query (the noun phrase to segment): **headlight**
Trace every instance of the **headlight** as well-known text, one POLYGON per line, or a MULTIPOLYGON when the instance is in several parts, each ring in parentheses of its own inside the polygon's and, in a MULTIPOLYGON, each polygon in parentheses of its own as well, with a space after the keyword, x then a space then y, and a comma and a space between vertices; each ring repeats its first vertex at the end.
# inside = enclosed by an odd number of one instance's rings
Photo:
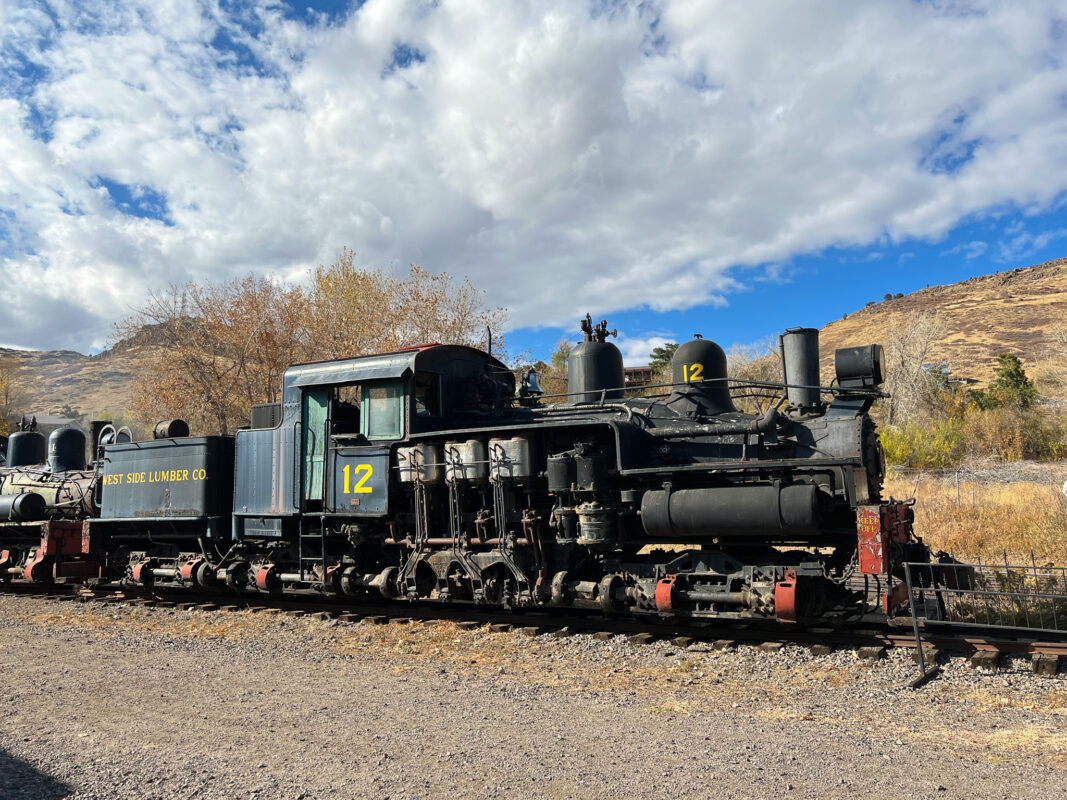
POLYGON ((885 375, 884 351, 881 345, 873 344, 864 346, 838 349, 835 353, 835 370, 839 386, 856 388, 877 386, 883 383, 885 375))

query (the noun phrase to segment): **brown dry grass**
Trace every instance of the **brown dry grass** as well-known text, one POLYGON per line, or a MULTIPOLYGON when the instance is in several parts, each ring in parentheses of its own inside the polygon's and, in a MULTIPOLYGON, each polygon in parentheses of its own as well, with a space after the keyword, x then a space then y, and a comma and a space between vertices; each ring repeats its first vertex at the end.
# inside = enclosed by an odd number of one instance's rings
POLYGON ((924 478, 916 486, 915 479, 897 478, 886 482, 886 493, 900 499, 915 496, 916 533, 935 549, 943 549, 964 560, 1001 558, 1004 551, 1013 563, 1030 563, 1031 552, 1038 563, 1067 564, 1067 501, 1058 485, 1028 482, 1005 484, 986 484, 978 482, 961 482, 958 506, 955 482, 924 478))

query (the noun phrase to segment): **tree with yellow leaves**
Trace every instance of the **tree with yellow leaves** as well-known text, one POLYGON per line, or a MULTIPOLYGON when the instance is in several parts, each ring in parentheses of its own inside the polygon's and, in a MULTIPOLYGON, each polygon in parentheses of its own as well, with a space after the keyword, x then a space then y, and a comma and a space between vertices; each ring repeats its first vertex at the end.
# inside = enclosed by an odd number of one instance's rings
POLYGON ((6 435, 11 431, 7 418, 16 408, 22 397, 22 380, 20 374, 20 368, 19 359, 14 356, 0 357, 0 435, 6 435))
MULTIPOLYGON (((433 275, 413 263, 406 278, 395 278, 380 270, 356 267, 354 253, 346 247, 332 264, 316 268, 307 287, 284 287, 272 278, 252 275, 223 284, 175 286, 156 295, 117 327, 118 338, 147 337, 159 347, 147 373, 135 386, 131 410, 145 421, 180 416, 200 432, 228 434, 247 422, 252 404, 278 401, 282 374, 287 365, 305 360, 342 358, 394 350, 407 345, 429 341, 485 347, 489 328, 499 329, 507 319, 503 310, 482 308, 483 293, 466 280, 457 285, 448 274, 433 275)), ((500 333, 494 333, 494 353, 501 355, 503 343, 500 333)))

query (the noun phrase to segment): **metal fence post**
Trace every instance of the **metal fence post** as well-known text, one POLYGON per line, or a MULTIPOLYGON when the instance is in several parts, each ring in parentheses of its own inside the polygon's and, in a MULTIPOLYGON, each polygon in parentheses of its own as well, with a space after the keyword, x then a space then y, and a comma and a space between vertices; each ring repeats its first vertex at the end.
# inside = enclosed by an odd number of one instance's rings
POLYGON ((911 688, 916 689, 926 684, 940 673, 940 667, 936 664, 927 672, 917 616, 913 587, 911 577, 913 564, 905 562, 904 567, 905 579, 908 591, 909 603, 909 609, 911 614, 916 646, 920 675, 910 683, 911 688))

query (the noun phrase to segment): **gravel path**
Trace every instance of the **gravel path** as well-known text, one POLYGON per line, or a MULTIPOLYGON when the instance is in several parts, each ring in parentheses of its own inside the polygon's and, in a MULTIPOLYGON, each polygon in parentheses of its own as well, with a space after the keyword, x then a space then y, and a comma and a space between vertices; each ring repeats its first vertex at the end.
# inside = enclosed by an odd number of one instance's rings
POLYGON ((662 641, 645 647, 583 635, 565 639, 458 630, 453 624, 350 624, 256 614, 117 607, 0 595, 0 798, 6 800, 76 798, 468 798, 511 797, 832 798, 1067 798, 1067 679, 1033 678, 1025 661, 994 675, 975 672, 960 658, 947 663, 945 676, 917 693, 904 687, 915 671, 902 652, 868 667, 847 650, 819 657, 792 646, 774 655, 747 647, 723 653, 697 645, 683 651, 662 641))

